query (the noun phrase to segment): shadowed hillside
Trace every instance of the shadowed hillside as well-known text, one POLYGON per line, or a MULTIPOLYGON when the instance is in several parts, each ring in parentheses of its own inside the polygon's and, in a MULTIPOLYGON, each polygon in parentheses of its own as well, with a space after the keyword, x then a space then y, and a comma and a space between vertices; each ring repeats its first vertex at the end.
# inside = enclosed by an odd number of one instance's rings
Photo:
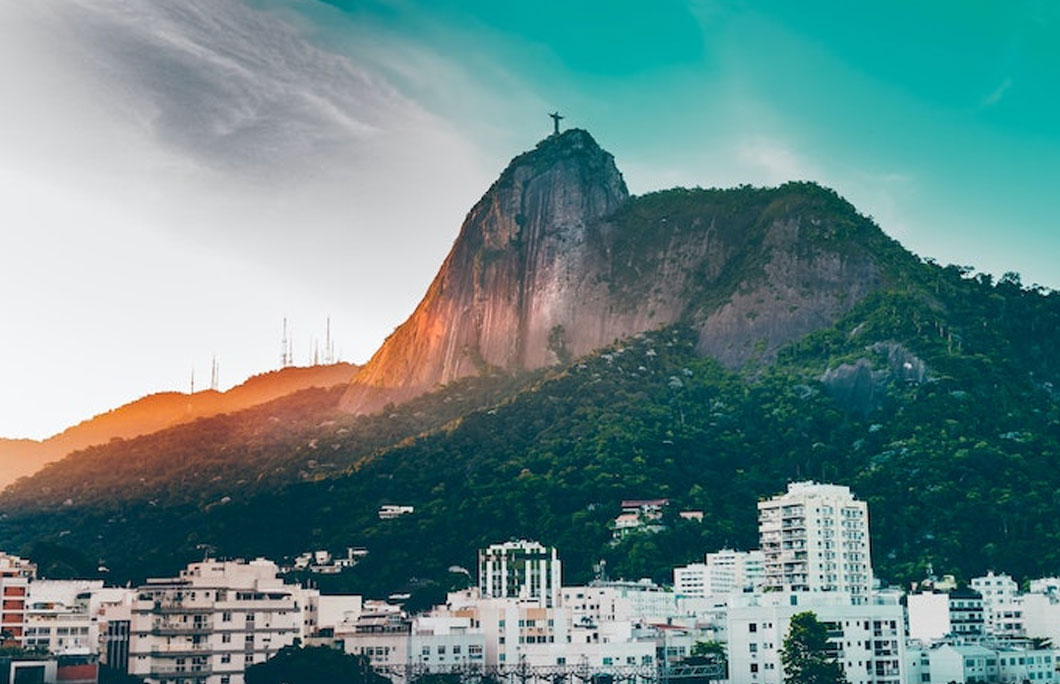
POLYGON ((225 392, 209 390, 189 394, 174 392, 153 394, 94 417, 43 441, 0 439, 0 490, 19 478, 36 472, 45 465, 61 458, 67 454, 87 447, 106 443, 115 438, 125 439, 150 433, 202 417, 242 410, 309 387, 328 387, 347 383, 357 371, 357 366, 345 363, 324 366, 292 367, 257 375, 225 392))

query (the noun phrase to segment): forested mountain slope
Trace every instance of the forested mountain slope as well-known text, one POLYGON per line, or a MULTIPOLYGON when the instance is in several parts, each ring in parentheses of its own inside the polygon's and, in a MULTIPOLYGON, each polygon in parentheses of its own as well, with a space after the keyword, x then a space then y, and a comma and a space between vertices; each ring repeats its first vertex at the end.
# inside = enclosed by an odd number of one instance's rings
MULTIPOLYGON (((985 277, 969 279, 961 268, 921 264, 906 274, 905 285, 867 297, 839 321, 781 350, 775 361, 731 370, 697 352, 696 330, 682 323, 629 339, 536 376, 473 387, 457 384, 375 417, 338 418, 323 426, 315 409, 305 416, 289 415, 283 427, 347 465, 342 472, 255 487, 221 505, 178 490, 165 506, 130 497, 79 498, 67 504, 42 490, 43 479, 4 497, 0 533, 10 547, 45 539, 99 554, 117 578, 166 571, 209 548, 222 555, 290 555, 309 548, 366 545, 368 558, 342 579, 347 588, 377 594, 430 581, 444 583, 450 564, 471 565, 477 546, 513 536, 530 536, 559 546, 569 581, 584 580, 596 559, 607 558, 613 575, 666 579, 668 568, 725 544, 746 548, 756 545, 756 499, 782 490, 787 480, 809 478, 847 484, 869 502, 876 571, 889 581, 919 578, 927 565, 967 576, 994 566, 1022 575, 1054 572, 1060 563, 1060 474, 1055 466, 1060 449, 1060 367, 1049 342, 1060 332, 1060 295, 1021 288, 1012 276, 995 285, 985 277), (703 523, 668 518, 669 530, 610 545, 608 525, 623 497, 671 497, 673 507, 705 510, 703 523), (375 513, 382 503, 412 504, 417 512, 395 520, 380 521, 375 513), (433 427, 422 421, 425 411, 454 406, 433 427), (407 427, 385 435, 392 421, 407 427)), ((262 437, 259 454, 285 459, 293 442, 262 437)), ((221 455, 245 437, 203 443, 221 455)))

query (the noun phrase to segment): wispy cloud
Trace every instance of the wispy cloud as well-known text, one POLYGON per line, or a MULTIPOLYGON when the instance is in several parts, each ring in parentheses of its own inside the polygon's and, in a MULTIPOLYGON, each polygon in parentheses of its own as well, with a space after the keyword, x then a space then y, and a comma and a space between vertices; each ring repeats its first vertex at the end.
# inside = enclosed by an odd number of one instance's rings
POLYGON ((1010 77, 1006 77, 993 91, 982 100, 981 104, 985 107, 994 106, 1000 102, 1013 85, 1013 79, 1010 77))
POLYGON ((752 182, 771 185, 793 180, 820 180, 821 174, 816 166, 796 152, 792 146, 780 140, 759 136, 742 140, 736 146, 735 157, 752 176, 752 182))
POLYGON ((285 313, 299 325, 299 349, 308 349, 310 323, 328 315, 349 358, 363 360, 416 304, 456 233, 463 216, 496 169, 484 168, 477 148, 449 124, 403 93, 374 68, 314 43, 290 15, 237 0, 41 0, 0 5, 0 81, 6 86, 0 115, 0 221, 6 242, 0 289, 23 292, 17 301, 0 301, 0 313, 12 340, 0 362, 0 435, 43 435, 152 390, 185 387, 190 358, 205 364, 216 351, 232 382, 275 364, 275 327, 285 313), (72 399, 60 410, 49 395, 59 385, 72 399))

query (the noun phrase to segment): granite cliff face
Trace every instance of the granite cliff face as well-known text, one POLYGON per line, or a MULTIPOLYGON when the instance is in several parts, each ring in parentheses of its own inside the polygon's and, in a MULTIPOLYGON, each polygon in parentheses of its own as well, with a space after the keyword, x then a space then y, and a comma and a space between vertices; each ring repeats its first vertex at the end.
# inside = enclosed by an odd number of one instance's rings
POLYGON ((555 327, 569 323, 577 289, 570 286, 586 269, 588 227, 619 208, 628 198, 628 191, 611 155, 602 150, 587 132, 574 129, 543 140, 536 149, 515 158, 464 220, 458 239, 420 304, 410 318, 392 334, 356 377, 343 403, 353 411, 371 411, 388 401, 403 400, 451 380, 493 369, 512 370, 535 368, 557 361, 549 343, 555 327))
POLYGON ((878 251, 906 253, 833 192, 812 184, 796 183, 773 189, 671 190, 631 199, 612 156, 600 148, 586 131, 574 129, 546 138, 533 150, 516 157, 466 217, 454 246, 415 312, 391 335, 351 383, 342 401, 345 409, 358 413, 375 411, 388 402, 400 402, 458 378, 496 370, 507 372, 538 368, 577 357, 626 336, 683 320, 699 330, 699 351, 734 367, 753 359, 770 360, 779 347, 832 322, 887 279, 878 251))

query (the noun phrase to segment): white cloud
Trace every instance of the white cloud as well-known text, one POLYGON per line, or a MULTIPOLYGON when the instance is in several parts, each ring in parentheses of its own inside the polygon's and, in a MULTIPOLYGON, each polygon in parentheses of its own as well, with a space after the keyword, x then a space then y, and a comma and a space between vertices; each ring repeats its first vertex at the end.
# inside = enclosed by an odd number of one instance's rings
POLYGON ((229 385, 276 364, 281 315, 293 318, 298 357, 308 354, 310 330, 321 329, 327 313, 348 359, 363 360, 414 307, 448 248, 465 213, 496 170, 484 169, 477 150, 441 120, 400 93, 376 72, 312 44, 283 14, 253 8, 238 0, 184 0, 179 3, 127 0, 39 0, 0 6, 0 82, 5 83, 5 105, 0 114, 0 220, 5 240, 0 286, 8 294, 0 308, 8 336, 0 363, 0 436, 43 435, 149 391, 184 387, 193 362, 202 373, 216 352, 229 385))
POLYGON ((780 141, 764 137, 754 137, 742 141, 736 145, 736 158, 752 176, 751 182, 767 185, 774 185, 793 180, 819 180, 822 174, 812 164, 802 157, 789 145, 780 141))

